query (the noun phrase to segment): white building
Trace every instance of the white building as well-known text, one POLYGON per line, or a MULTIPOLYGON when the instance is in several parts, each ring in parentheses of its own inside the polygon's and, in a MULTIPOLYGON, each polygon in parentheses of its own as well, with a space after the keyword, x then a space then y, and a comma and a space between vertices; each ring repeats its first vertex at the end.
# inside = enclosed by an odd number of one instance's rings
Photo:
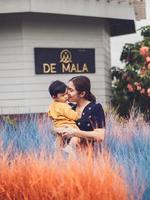
MULTIPOLYGON (((35 74, 35 61, 34 48, 49 48, 53 51, 51 48, 83 50, 81 49, 90 49, 95 50, 94 60, 95 62, 95 73, 89 73, 85 70, 85 75, 91 79, 93 92, 96 96, 98 101, 104 104, 110 101, 111 89, 110 69, 111 65, 110 60, 110 36, 127 34, 135 32, 135 27, 134 23, 135 19, 139 20, 145 17, 145 0, 4 0, 0 0, 0 114, 34 113, 39 112, 46 112, 50 99, 48 91, 48 87, 51 81, 58 79, 67 82, 72 76, 80 75, 81 71, 77 69, 75 74, 67 73, 63 73, 57 74, 55 68, 53 68, 54 73, 53 74, 45 68, 45 74, 35 74)), ((73 60, 73 55, 71 55, 73 60)))

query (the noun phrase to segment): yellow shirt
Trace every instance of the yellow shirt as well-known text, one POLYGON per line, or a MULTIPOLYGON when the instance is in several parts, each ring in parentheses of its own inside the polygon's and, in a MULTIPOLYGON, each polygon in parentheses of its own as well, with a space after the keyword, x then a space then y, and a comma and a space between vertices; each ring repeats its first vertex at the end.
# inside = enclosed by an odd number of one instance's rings
POLYGON ((66 103, 59 102, 53 101, 52 104, 49 105, 48 112, 48 116, 53 119, 54 126, 58 128, 59 127, 64 127, 66 125, 70 127, 77 128, 78 128, 78 127, 75 122, 79 117, 78 116, 77 112, 71 109, 71 107, 66 103))

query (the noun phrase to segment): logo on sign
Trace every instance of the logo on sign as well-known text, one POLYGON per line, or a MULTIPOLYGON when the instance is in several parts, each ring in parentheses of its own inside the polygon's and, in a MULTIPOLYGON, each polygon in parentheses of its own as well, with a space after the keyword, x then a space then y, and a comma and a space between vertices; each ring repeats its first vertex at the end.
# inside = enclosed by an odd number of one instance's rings
POLYGON ((72 56, 70 51, 66 49, 64 50, 62 50, 60 54, 60 63, 67 63, 72 62, 72 56))

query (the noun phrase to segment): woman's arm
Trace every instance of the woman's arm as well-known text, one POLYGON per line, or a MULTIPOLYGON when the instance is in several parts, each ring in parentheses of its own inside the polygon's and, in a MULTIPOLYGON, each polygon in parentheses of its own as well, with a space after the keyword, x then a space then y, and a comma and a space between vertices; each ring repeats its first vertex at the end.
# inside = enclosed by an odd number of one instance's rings
POLYGON ((72 128, 67 128, 63 130, 63 134, 62 132, 63 137, 70 136, 80 137, 82 138, 95 140, 99 141, 104 140, 105 130, 106 129, 102 128, 95 129, 92 131, 84 131, 72 128))
POLYGON ((81 130, 77 133, 79 134, 75 134, 76 138, 77 136, 80 137, 84 138, 87 139, 99 140, 97 141, 102 140, 104 140, 105 130, 104 128, 98 128, 100 129, 95 129, 92 131, 81 131, 81 130))

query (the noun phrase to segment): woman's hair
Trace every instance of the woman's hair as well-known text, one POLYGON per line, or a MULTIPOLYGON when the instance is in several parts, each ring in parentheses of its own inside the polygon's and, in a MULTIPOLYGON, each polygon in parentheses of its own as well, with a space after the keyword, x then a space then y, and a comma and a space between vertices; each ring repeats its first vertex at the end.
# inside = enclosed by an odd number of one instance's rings
POLYGON ((60 93, 65 93, 66 89, 67 89, 67 85, 65 83, 58 80, 57 80, 53 82, 52 82, 49 87, 49 92, 51 96, 55 96, 55 97, 60 93))
POLYGON ((85 76, 77 76, 72 78, 68 81, 74 82, 73 83, 76 89, 79 93, 84 91, 85 93, 84 99, 85 97, 85 99, 95 103, 96 102, 96 98, 91 92, 91 83, 89 78, 85 76))

